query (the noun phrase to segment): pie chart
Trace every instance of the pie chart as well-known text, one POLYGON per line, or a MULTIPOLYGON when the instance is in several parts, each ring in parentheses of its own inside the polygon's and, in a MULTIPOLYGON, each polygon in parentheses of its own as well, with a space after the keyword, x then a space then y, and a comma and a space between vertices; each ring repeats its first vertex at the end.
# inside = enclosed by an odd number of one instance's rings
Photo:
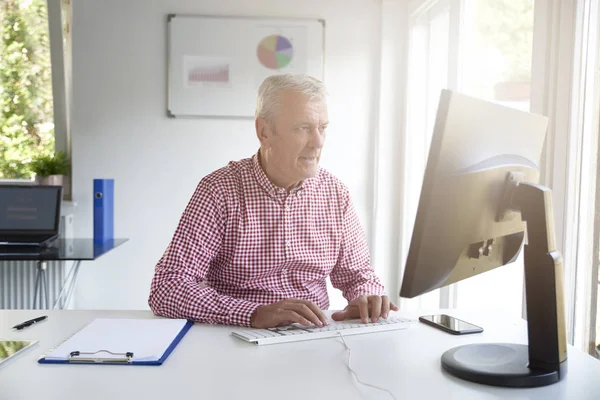
POLYGON ((293 55, 293 47, 291 41, 286 37, 279 35, 270 35, 261 40, 257 48, 257 56, 261 64, 265 67, 270 69, 277 70, 284 68, 291 62, 293 55))

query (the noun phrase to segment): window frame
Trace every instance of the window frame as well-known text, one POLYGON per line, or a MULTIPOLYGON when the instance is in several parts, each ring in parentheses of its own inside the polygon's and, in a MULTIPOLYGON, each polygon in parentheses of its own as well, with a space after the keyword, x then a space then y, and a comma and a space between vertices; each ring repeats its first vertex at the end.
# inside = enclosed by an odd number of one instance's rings
MULTIPOLYGON (((55 151, 61 151, 65 153, 71 163, 71 142, 69 110, 71 109, 70 97, 71 67, 71 11, 72 7, 71 0, 47 0, 49 37, 52 81, 53 107, 55 151), (66 23, 63 23, 63 13, 66 17, 66 23)), ((72 200, 71 178, 72 173, 64 177, 64 200, 72 200)))
MULTIPOLYGON (((431 23, 438 16, 444 13, 448 13, 449 23, 449 31, 458 33, 459 27, 457 23, 458 9, 463 0, 428 0, 424 1, 412 0, 408 4, 407 51, 407 59, 410 58, 413 36, 414 32, 418 29, 422 32, 426 47, 423 57, 425 65, 427 86, 424 92, 425 99, 423 103, 428 104, 428 98, 430 74, 430 31, 431 23)), ((402 201, 402 225, 400 235, 402 239, 400 249, 401 255, 400 259, 405 260, 408 253, 414 220, 411 212, 414 205, 405 195, 410 192, 412 169, 416 157, 422 158, 424 154, 416 154, 413 144, 420 142, 419 149, 423 146, 424 138, 417 138, 410 135, 408 126, 409 118, 403 120, 404 141, 403 158, 402 162, 404 194, 402 201)), ((439 308, 451 308, 451 299, 455 297, 454 285, 451 287, 441 288, 414 299, 400 298, 400 305, 402 309, 422 308, 423 303, 436 302, 439 308)), ((457 76, 449 76, 456 73, 458 66, 458 56, 454 50, 458 44, 458 37, 454 37, 455 41, 449 39, 447 59, 448 65, 446 76, 448 87, 454 88, 457 83, 457 76)), ((410 114, 410 108, 411 102, 409 96, 411 92, 410 78, 411 66, 407 61, 405 81, 406 100, 405 111, 406 115, 410 114)), ((425 160, 426 159, 429 147, 428 145, 423 147, 425 160)), ((423 110, 424 116, 427 117, 427 110, 423 110)), ((427 126, 427 122, 423 123, 427 126)))

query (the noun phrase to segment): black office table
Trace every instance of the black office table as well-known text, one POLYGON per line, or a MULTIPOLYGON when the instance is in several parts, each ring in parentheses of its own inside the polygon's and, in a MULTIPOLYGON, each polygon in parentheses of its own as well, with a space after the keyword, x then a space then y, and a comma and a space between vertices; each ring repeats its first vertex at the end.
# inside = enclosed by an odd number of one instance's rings
POLYGON ((74 264, 62 285, 60 292, 55 300, 53 308, 63 309, 70 301, 77 283, 81 261, 92 261, 125 243, 128 239, 123 238, 113 239, 102 242, 97 242, 92 239, 82 238, 74 239, 58 239, 49 247, 40 251, 25 250, 10 248, 6 246, 0 246, 0 261, 37 261, 37 270, 33 305, 35 309, 39 297, 40 309, 49 307, 48 278, 46 271, 48 262, 55 261, 74 261, 74 264), (45 306, 42 307, 42 300, 45 300, 45 306), (46 294, 42 299, 42 291, 46 294), (61 302, 64 295, 65 299, 61 302))

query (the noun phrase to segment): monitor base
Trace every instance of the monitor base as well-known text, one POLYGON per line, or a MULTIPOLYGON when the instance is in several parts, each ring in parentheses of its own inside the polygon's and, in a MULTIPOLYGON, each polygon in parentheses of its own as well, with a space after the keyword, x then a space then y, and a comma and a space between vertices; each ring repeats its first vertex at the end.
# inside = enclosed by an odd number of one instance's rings
MULTIPOLYGON (((445 352, 441 358, 443 368, 451 374, 462 379, 487 385, 509 387, 534 387, 550 385, 559 381, 561 377, 561 370, 553 371, 538 369, 532 369, 528 368, 529 361, 528 346, 508 343, 487 343, 483 344, 472 344, 456 347, 445 352)), ((561 368, 566 366, 566 362, 561 363, 561 368)))

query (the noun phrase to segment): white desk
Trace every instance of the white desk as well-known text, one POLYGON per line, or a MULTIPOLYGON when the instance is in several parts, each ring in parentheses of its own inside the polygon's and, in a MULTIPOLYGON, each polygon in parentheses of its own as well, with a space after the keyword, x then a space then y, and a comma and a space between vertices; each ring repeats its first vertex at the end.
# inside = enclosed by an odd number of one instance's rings
MULTIPOLYGON (((47 311, 48 320, 20 331, 12 331, 12 325, 43 314, 39 311, 23 310, 0 310, 0 339, 38 339, 40 343, 0 367, 0 400, 58 399, 62 400, 79 399, 209 399, 303 399, 392 399, 387 393, 358 384, 346 367, 347 354, 341 340, 337 338, 263 346, 249 344, 231 336, 232 327, 195 324, 162 366, 80 365, 43 365, 36 363, 39 356, 97 317, 153 318, 152 313, 143 311, 47 311)), ((352 350, 352 366, 363 381, 387 388, 399 399, 566 399, 573 400, 600 399, 600 361, 569 346, 568 371, 565 380, 551 386, 529 389, 497 388, 463 381, 448 374, 441 369, 440 356, 445 350, 458 345, 474 342, 505 342, 526 343, 526 323, 520 319, 504 325, 482 314, 453 311, 449 314, 483 326, 486 331, 477 335, 453 336, 418 322, 406 330, 348 337, 346 341, 352 350)), ((423 314, 399 312, 411 319, 423 314)))

